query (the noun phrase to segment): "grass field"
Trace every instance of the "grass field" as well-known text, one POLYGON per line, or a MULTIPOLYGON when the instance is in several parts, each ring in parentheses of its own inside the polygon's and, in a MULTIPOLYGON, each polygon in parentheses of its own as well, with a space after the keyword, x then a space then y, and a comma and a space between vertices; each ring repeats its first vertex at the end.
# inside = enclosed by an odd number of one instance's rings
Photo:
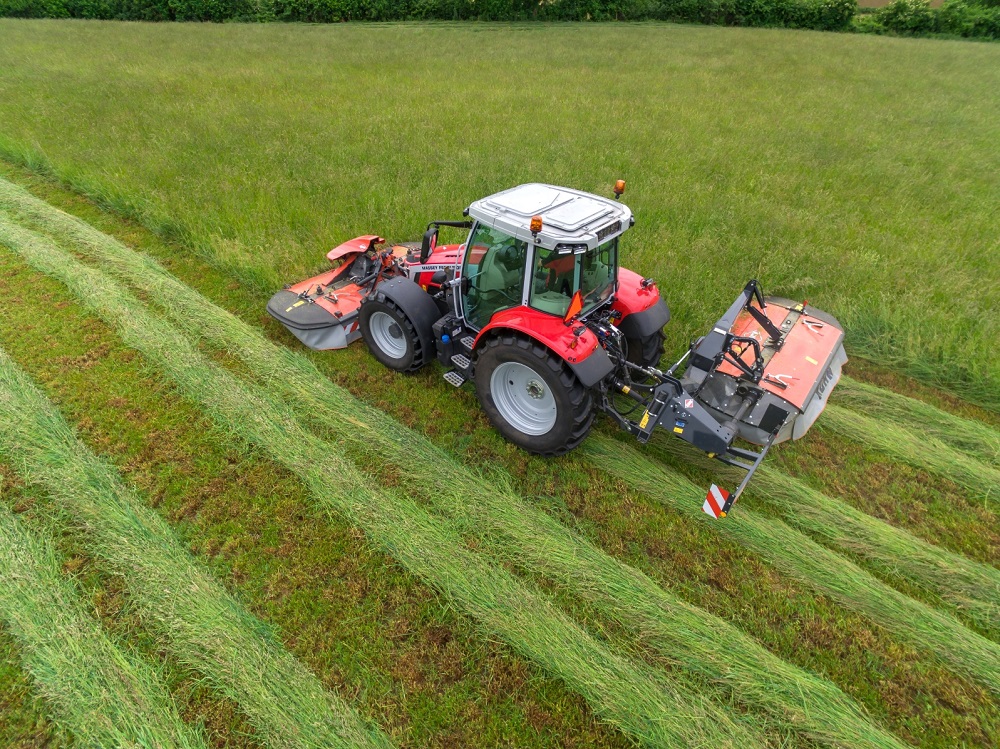
POLYGON ((1000 170, 1000 102, 983 93, 1000 87, 1000 48, 992 46, 791 32, 668 26, 505 26, 173 27, 3 21, 0 57, 0 146, 9 154, 44 160, 62 177, 112 203, 179 232, 246 282, 272 290, 316 267, 322 249, 358 234, 374 232, 402 241, 417 236, 429 218, 454 218, 474 199, 509 185, 540 179, 604 193, 618 176, 630 181, 628 200, 639 222, 627 241, 626 262, 661 281, 675 312, 672 342, 678 347, 703 329, 753 274, 770 290, 808 299, 839 316, 848 328, 851 349, 1000 407, 1000 324, 988 311, 1000 307, 995 206, 1000 170))
MULTIPOLYGON (((652 581, 608 557, 565 530, 558 522, 529 507, 505 481, 491 485, 475 472, 466 469, 422 437, 375 411, 364 419, 344 419, 342 414, 365 412, 365 405, 328 381, 304 359, 270 343, 258 333, 171 276, 153 262, 90 227, 61 213, 8 183, 0 182, 0 203, 56 236, 68 238, 79 252, 102 261, 149 294, 193 340, 206 340, 235 354, 256 375, 283 394, 301 418, 315 417, 355 454, 372 448, 432 490, 428 501, 459 521, 480 547, 494 549, 510 564, 542 569, 578 596, 590 599, 618 624, 644 634, 663 657, 696 673, 710 674, 740 701, 771 713, 786 729, 799 729, 820 740, 878 746, 890 745, 893 740, 865 722, 860 710, 833 687, 781 662, 725 623, 668 595, 652 581), (467 496, 479 496, 479 506, 469 506, 467 496)), ((38 268, 52 268, 72 286, 96 287, 109 283, 76 264, 67 253, 57 260, 58 248, 33 246, 32 234, 24 233, 22 241, 9 226, 0 226, 0 238, 38 268)), ((145 314, 133 303, 130 320, 145 314)), ((120 297, 127 292, 121 291, 103 297, 120 297)))
POLYGON ((206 746, 200 734, 186 726, 151 668, 116 646, 89 612, 72 583, 63 576, 59 561, 47 541, 32 534, 5 506, 0 506, 0 569, 5 583, 0 591, 0 618, 25 649, 25 666, 53 708, 56 721, 83 745, 151 747, 166 749, 202 749, 206 746))
MULTIPOLYGON (((1000 661, 996 612, 1000 533, 993 505, 998 443, 996 321, 980 312, 996 305, 996 103, 980 93, 997 81, 992 46, 673 26, 497 26, 187 27, 0 22, 0 178, 0 323, 0 419, 10 522, 52 541, 104 633, 157 675, 181 719, 217 747, 324 745, 277 722, 311 714, 307 703, 257 694, 226 648, 298 665, 282 678, 371 728, 368 740, 405 747, 588 746, 994 746, 1000 743, 1000 661), (775 292, 804 297, 842 317, 853 351, 885 362, 854 361, 835 405, 804 441, 779 447, 726 526, 711 525, 698 511, 700 489, 719 470, 660 441, 641 451, 603 423, 584 449, 557 461, 530 457, 503 443, 484 421, 471 392, 446 387, 435 366, 408 378, 385 373, 360 346, 330 355, 305 352, 261 311, 272 289, 317 267, 326 246, 369 229, 408 240, 432 217, 451 218, 473 197, 517 181, 544 179, 598 191, 619 175, 631 181, 626 198, 638 215, 626 263, 659 279, 674 312, 670 344, 683 348, 755 273, 775 292), (193 624, 209 599, 248 609, 198 638, 193 624), (154 582, 201 575, 196 596, 154 582)), ((63 745, 76 731, 30 666, 46 653, 11 624, 28 604, 15 602, 0 627, 0 737, 11 746, 63 745)))

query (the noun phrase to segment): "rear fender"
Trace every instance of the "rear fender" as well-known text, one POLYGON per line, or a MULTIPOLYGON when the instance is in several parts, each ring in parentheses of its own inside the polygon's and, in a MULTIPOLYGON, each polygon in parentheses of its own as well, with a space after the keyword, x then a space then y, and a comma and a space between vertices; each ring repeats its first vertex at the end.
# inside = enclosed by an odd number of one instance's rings
POLYGON ((400 275, 377 284, 371 297, 378 299, 382 297, 392 300, 406 316, 414 327, 424 351, 428 352, 426 361, 432 361, 435 355, 436 346, 432 327, 441 316, 441 312, 431 296, 413 281, 400 275))
POLYGON ((596 335, 580 323, 566 325, 561 318, 522 305, 498 312, 486 327, 482 329, 476 339, 474 350, 487 338, 503 331, 512 330, 536 340, 565 361, 585 387, 593 387, 614 370, 614 365, 598 341, 596 335), (573 332, 582 329, 579 336, 573 332))
POLYGON ((662 329, 670 319, 670 312, 654 283, 642 285, 643 278, 638 274, 625 268, 619 268, 619 282, 612 308, 623 315, 617 326, 628 339, 638 340, 646 337, 662 329))

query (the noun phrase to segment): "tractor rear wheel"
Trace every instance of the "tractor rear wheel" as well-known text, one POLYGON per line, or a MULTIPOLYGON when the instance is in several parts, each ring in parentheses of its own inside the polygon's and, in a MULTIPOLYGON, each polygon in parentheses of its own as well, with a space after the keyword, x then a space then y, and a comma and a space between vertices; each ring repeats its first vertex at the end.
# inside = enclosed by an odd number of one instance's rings
POLYGON ((478 397, 490 422, 508 440, 529 452, 549 456, 561 455, 577 447, 589 433, 595 414, 592 396, 564 361, 540 343, 525 336, 509 333, 489 338, 480 350, 475 364, 475 381, 478 397))
POLYGON ((399 372, 414 372, 426 363, 417 331, 405 313, 392 299, 379 294, 374 298, 365 299, 359 310, 359 326, 363 339, 372 355, 387 367, 399 372))

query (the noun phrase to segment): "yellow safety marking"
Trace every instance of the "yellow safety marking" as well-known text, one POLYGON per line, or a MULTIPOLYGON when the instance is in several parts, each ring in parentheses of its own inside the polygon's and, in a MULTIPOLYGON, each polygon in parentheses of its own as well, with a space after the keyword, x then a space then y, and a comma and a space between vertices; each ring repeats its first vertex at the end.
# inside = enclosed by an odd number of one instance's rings
POLYGON ((640 428, 643 429, 647 426, 649 419, 650 415, 648 409, 644 414, 640 422, 640 428))
POLYGON ((621 393, 626 394, 630 393, 631 389, 629 386, 625 385, 622 388, 621 393))
POLYGON ((673 431, 678 434, 682 434, 683 433, 683 429, 679 427, 675 427, 674 426, 673 431))
POLYGON ((811 363, 809 364, 817 365, 818 361, 809 356, 805 357, 807 362, 811 363))

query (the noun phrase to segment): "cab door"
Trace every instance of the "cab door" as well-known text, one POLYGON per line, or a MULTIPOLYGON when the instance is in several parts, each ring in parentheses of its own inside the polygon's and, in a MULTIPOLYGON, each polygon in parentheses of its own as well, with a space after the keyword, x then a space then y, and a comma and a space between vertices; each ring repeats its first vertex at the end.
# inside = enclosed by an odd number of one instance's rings
POLYGON ((486 326, 495 314, 502 309, 518 306, 524 303, 524 281, 528 250, 528 243, 484 224, 478 222, 472 229, 467 245, 462 268, 462 310, 467 325, 474 330, 479 330, 486 326))

